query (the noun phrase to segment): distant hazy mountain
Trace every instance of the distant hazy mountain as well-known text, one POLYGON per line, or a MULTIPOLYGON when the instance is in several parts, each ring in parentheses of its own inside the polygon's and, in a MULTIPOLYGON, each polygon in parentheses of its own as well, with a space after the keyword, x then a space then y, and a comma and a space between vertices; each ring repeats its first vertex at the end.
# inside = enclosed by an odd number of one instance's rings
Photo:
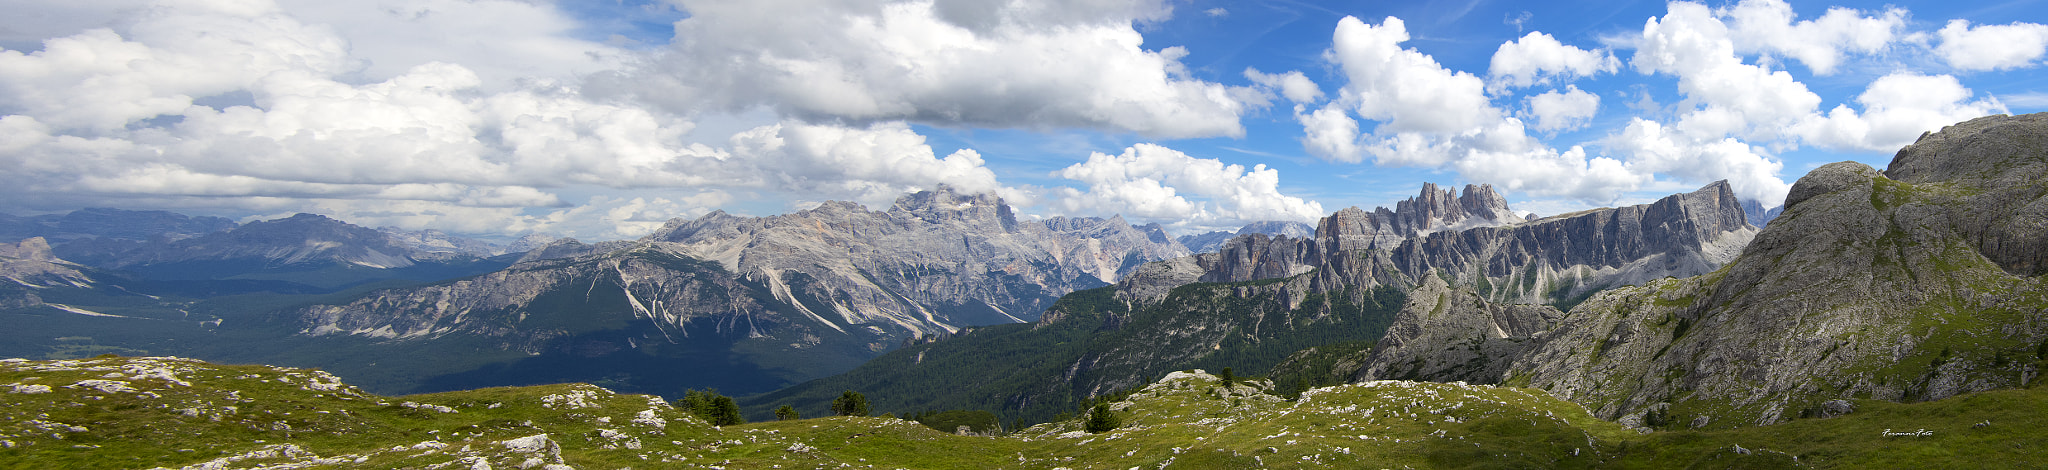
POLYGON ((231 229, 238 225, 231 220, 218 217, 193 217, 165 211, 136 211, 102 208, 87 208, 64 214, 54 214, 35 216, 17 216, 0 214, 0 242, 15 242, 32 237, 43 237, 53 245, 59 245, 82 238, 99 238, 140 241, 162 238, 178 240, 231 229))
POLYGON ((1236 236, 1254 233, 1264 234, 1270 236, 1286 236, 1294 238, 1304 238, 1313 236, 1314 227, 1304 223, 1288 221, 1263 221, 1251 223, 1235 231, 1215 231, 1194 235, 1184 235, 1175 239, 1194 253, 1206 253, 1218 251, 1225 243, 1236 236))
POLYGON ((1744 199, 1739 202, 1741 202, 1745 217, 1748 223, 1760 228, 1766 226, 1771 220, 1776 218, 1784 209, 1783 205, 1766 210, 1760 202, 1753 200, 1744 199))
MULTIPOLYGON (((491 345, 451 364, 402 370, 383 365, 354 373, 417 390, 571 380, 602 380, 625 389, 671 392, 678 387, 717 387, 730 392, 755 392, 846 370, 911 338, 949 333, 965 326, 1032 321, 1061 294, 1102 285, 1147 262, 1188 254, 1156 226, 1134 227, 1120 218, 1054 218, 1038 221, 1018 220, 1001 198, 961 194, 943 188, 904 196, 886 211, 871 211, 853 203, 829 202, 811 210, 769 217, 738 217, 718 211, 693 220, 678 219, 640 241, 589 244, 563 239, 526 254, 519 263, 499 272, 426 286, 381 291, 347 302, 297 309, 284 316, 303 334, 316 339, 379 341, 382 349, 419 351, 473 344, 491 345)), ((365 366, 338 357, 318 365, 346 371, 365 366)))

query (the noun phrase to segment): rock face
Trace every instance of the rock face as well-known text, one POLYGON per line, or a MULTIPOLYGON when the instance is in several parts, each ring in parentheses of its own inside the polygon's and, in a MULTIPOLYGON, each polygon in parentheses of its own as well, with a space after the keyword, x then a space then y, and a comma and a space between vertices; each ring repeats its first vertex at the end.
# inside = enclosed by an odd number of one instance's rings
MULTIPOLYGON (((964 326, 1031 321, 1063 293, 1102 285, 1150 261, 1182 257, 1188 253, 1156 227, 1134 227, 1119 218, 1055 218, 1039 221, 1020 220, 995 196, 957 194, 944 188, 903 196, 888 211, 870 211, 854 203, 829 202, 810 210, 772 217, 738 217, 718 211, 693 220, 675 220, 639 241, 589 245, 562 239, 530 252, 513 267, 473 278, 423 287, 382 291, 344 304, 309 307, 289 314, 305 335, 366 337, 422 344, 483 339, 507 350, 543 355, 572 354, 579 343, 600 342, 616 346, 605 352, 682 359, 712 351, 745 367, 758 367, 776 386, 845 370, 908 339, 953 332, 964 326)), ((721 385, 717 376, 693 387, 716 386, 731 392, 765 391, 759 383, 721 385)))
POLYGON ((1468 289, 1452 288, 1441 277, 1424 276, 1424 282, 1408 294, 1407 302, 1363 366, 1359 368, 1353 381, 1426 379, 1445 382, 1456 381, 1485 384, 1499 383, 1510 362, 1549 331, 1565 313, 1547 305, 1501 304, 1488 302, 1468 289))
POLYGON ((84 267, 58 258, 52 254, 50 245, 42 237, 32 237, 16 243, 0 243, 0 277, 8 281, 8 285, 0 285, 0 309, 30 307, 42 304, 42 298, 36 294, 37 290, 55 287, 87 287, 96 282, 83 271, 84 267))
POLYGON ((1901 150, 1885 173, 1853 161, 1819 167, 1793 185, 1784 210, 1731 264, 1711 274, 1601 292, 1571 311, 1513 362, 1502 378, 1509 383, 1537 387, 1586 406, 1597 415, 1632 425, 1743 426, 1838 412, 1831 401, 1853 398, 1911 401, 1940 399, 1967 392, 2026 385, 2038 380, 2048 346, 2048 284, 2040 276, 2048 238, 2048 115, 1984 117, 1942 129, 1901 150))
POLYGON ((1741 208, 1726 182, 1717 182, 1694 192, 1670 196, 1650 204, 1579 212, 1522 222, 1488 186, 1468 186, 1462 197, 1426 184, 1422 195, 1399 204, 1401 209, 1368 212, 1350 207, 1321 220, 1313 238, 1245 236, 1234 239, 1219 252, 1144 270, 1120 282, 1120 298, 1138 302, 1151 301, 1188 278, 1204 282, 1240 282, 1313 273, 1308 292, 1330 292, 1384 286, 1406 289, 1422 284, 1424 272, 1438 271, 1455 285, 1469 287, 1491 302, 1572 304, 1599 290, 1670 276, 1688 276, 1709 272, 1730 261, 1758 230, 1747 224, 1741 208))
POLYGON ((1156 226, 1135 228, 1120 218, 1052 218, 1041 221, 1018 221, 1004 201, 991 195, 962 195, 943 188, 903 196, 887 212, 872 212, 854 203, 832 202, 808 211, 774 217, 740 218, 719 212, 690 221, 677 221, 647 237, 645 241, 674 246, 678 252, 719 263, 728 270, 771 285, 778 299, 789 300, 789 289, 805 290, 827 303, 813 314, 834 316, 855 324, 882 322, 906 328, 918 335, 950 330, 957 326, 1032 321, 1057 297, 1073 290, 1102 286, 1147 262, 1184 256, 1188 253, 1156 226), (805 286, 783 286, 793 274, 810 279, 805 286))
POLYGON ((377 229, 395 244, 417 253, 424 253, 437 256, 464 255, 485 258, 512 253, 521 253, 538 247, 533 245, 532 240, 545 240, 539 243, 544 244, 553 239, 544 236, 537 238, 523 238, 526 244, 501 245, 482 240, 455 236, 436 230, 407 231, 391 227, 385 227, 377 229))

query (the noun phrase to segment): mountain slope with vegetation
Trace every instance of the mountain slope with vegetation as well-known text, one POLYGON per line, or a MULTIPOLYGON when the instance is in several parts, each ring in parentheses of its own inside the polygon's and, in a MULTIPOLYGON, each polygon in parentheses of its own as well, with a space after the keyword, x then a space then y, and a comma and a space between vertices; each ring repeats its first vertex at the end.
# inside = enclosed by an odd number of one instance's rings
POLYGON ((1325 306, 1294 308, 1275 297, 1286 294, 1288 282, 1306 282, 1306 278, 1238 283, 1200 283, 1181 286, 1164 302, 1134 308, 1114 297, 1114 287, 1079 291, 1060 299, 1037 324, 982 327, 935 342, 911 345, 870 361, 846 373, 743 399, 750 416, 765 416, 769 409, 789 403, 808 413, 817 412, 817 403, 845 390, 858 390, 873 397, 876 409, 902 413, 946 409, 990 410, 1009 422, 1042 423, 1094 397, 1141 386, 1172 371, 1193 367, 1236 368, 1248 375, 1263 374, 1294 352, 1310 347, 1377 336, 1401 301, 1400 291, 1384 288, 1368 297, 1371 303, 1351 305, 1344 297, 1304 299, 1325 306))

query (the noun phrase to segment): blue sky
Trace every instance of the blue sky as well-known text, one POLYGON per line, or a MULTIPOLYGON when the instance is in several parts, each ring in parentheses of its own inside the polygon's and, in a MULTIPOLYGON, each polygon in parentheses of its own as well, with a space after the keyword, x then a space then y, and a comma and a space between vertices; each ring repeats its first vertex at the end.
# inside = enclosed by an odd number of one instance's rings
POLYGON ((1851 159, 1879 167, 1921 132, 1971 117, 2048 110, 2048 81, 2039 73, 2048 44, 2048 1, 1857 4, 1765 2, 1244 2, 1117 0, 609 1, 436 0, 375 2, 268 0, 106 1, 78 5, 6 0, 0 33, 0 196, 0 212, 32 214, 97 206, 170 210, 251 220, 314 211, 362 224, 498 237, 540 232, 597 240, 640 236, 667 220, 720 210, 763 216, 803 209, 825 200, 854 200, 882 210, 896 194, 937 185, 999 193, 1029 215, 1122 216, 1188 234, 1261 220, 1312 220, 1344 207, 1387 205, 1416 193, 1421 184, 1493 184, 1519 209, 1540 214, 1644 202, 1727 178, 1742 195, 1774 206, 1797 177, 1820 164, 1851 159))

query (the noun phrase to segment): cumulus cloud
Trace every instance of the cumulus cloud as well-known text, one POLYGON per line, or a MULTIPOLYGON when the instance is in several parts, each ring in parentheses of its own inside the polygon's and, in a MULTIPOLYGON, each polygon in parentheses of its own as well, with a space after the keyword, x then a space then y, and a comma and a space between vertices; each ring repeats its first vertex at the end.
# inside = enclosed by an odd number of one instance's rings
POLYGON ((1968 20, 1955 19, 1938 32, 1940 43, 1935 49, 1935 53, 1956 69, 1967 71, 1999 70, 2031 67, 2048 52, 2048 25, 2019 22, 2003 25, 1990 25, 1972 26, 1968 20))
MULTIPOLYGON (((1689 141, 1709 142, 1728 136, 1789 145, 1799 141, 1830 149, 1889 151, 1940 125, 2004 110, 1993 100, 1970 101, 1971 92, 1951 77, 1896 73, 1875 80, 1856 101, 1864 107, 1862 113, 1842 104, 1823 114, 1819 109, 1821 98, 1788 73, 1745 62, 1741 51, 1778 52, 1800 59, 1818 74, 1833 70, 1844 52, 1876 52, 1897 39, 1906 12, 1894 9, 1872 17, 1849 9, 1834 8, 1819 20, 1793 23, 1790 8, 1780 2, 1752 0, 1715 12, 1697 3, 1673 2, 1666 16, 1647 21, 1631 62, 1642 72, 1676 75, 1687 107, 1670 130, 1686 133, 1689 141)), ((1946 31, 1967 29, 1965 24, 1951 23, 1946 31)))
POLYGON ((1728 18, 1732 24, 1731 37, 1738 52, 1757 52, 1784 55, 1798 60, 1817 75, 1831 75, 1847 53, 1875 54, 1903 36, 1899 33, 1905 28, 1908 13, 1903 9, 1892 7, 1874 16, 1866 16, 1858 10, 1834 6, 1816 20, 1797 21, 1791 5, 1781 0, 1744 0, 1738 4, 1718 10, 1717 15, 1728 18))
POLYGON ((1893 151, 1916 140, 1922 133, 1975 117, 2006 112, 2006 108, 1995 97, 1970 101, 1974 94, 1954 77, 1946 75, 1927 76, 1909 72, 1899 72, 1874 80, 1856 99, 1865 109, 1860 113, 1846 105, 1837 106, 1824 116, 1817 115, 1802 123, 1796 131, 1818 145, 1842 148, 1856 148, 1875 151, 1893 151))
MULTIPOLYGON (((1311 112, 1298 108, 1295 118, 1305 127, 1304 146, 1313 155, 1339 162, 1359 162, 1368 154, 1377 165, 1453 169, 1470 181, 1492 183, 1509 190, 1592 201, 1612 201, 1622 192, 1632 190, 1650 178, 1632 172, 1616 159, 1589 156, 1579 147, 1560 152, 1529 136, 1523 122, 1494 106, 1486 94, 1486 82, 1471 74, 1445 68, 1429 55, 1399 46, 1409 38, 1402 20, 1390 17, 1376 27, 1352 18, 1343 19, 1333 35, 1333 47, 1324 57, 1344 71, 1347 81, 1330 103, 1311 112), (1359 119, 1379 122, 1375 127, 1364 131, 1359 119)), ((1593 54, 1576 66, 1572 59, 1556 60, 1537 58, 1566 49, 1547 35, 1533 33, 1511 46, 1506 60, 1502 76, 1524 77, 1532 84, 1540 77, 1588 74, 1616 66, 1602 54, 1593 54)), ((1531 115, 1545 131, 1581 125, 1597 111, 1598 97, 1568 85, 1565 92, 1547 93, 1532 101, 1531 115)))
POLYGON ((1746 63, 1737 54, 1727 26, 1702 4, 1674 1, 1665 17, 1647 20, 1631 62, 1643 73, 1664 73, 1678 76, 1678 89, 1698 107, 1684 114, 1675 127, 1698 138, 1732 135, 1755 139, 1779 139, 1781 130, 1794 124, 1817 108, 1822 99, 1788 73, 1746 63))
MULTIPOLYGON (((1591 203, 1614 203, 1631 190, 1728 179, 1741 196, 1764 201, 1779 201, 1788 185, 1777 174, 1783 164, 1738 138, 1800 139, 1793 129, 1813 118, 1820 99, 1786 73, 1743 62, 1723 20, 1703 5, 1676 1, 1667 15, 1647 21, 1641 36, 1628 41, 1636 50, 1631 62, 1641 73, 1676 75, 1685 98, 1675 125, 1638 119, 1621 132, 1597 142, 1602 154, 1593 154, 1580 145, 1558 150, 1529 135, 1529 131, 1550 132, 1583 128, 1598 114, 1600 97, 1571 84, 1526 98, 1526 111, 1511 116, 1494 106, 1480 78, 1443 67, 1430 56, 1398 45, 1408 39, 1401 21, 1391 18, 1376 27, 1349 18, 1339 23, 1328 58, 1346 72, 1347 81, 1328 105, 1310 112, 1299 108, 1295 117, 1304 127, 1303 145, 1311 153, 1332 161, 1355 162, 1370 154, 1377 165, 1453 169, 1463 178, 1541 197, 1561 197, 1591 203), (1363 127, 1360 120, 1377 122, 1377 126, 1363 127)), ((1611 54, 1565 45, 1538 31, 1503 45, 1496 53, 1489 76, 1495 88, 1521 87, 1615 71, 1620 64, 1611 54)))
POLYGON ((1354 119, 1337 103, 1331 103, 1312 112, 1296 113, 1297 120, 1304 128, 1303 146, 1311 154, 1334 162, 1357 163, 1364 159, 1364 150, 1361 144, 1360 124, 1354 119))
POLYGON ((284 10, 305 22, 322 25, 349 39, 350 53, 364 64, 358 73, 368 80, 383 80, 403 74, 419 65, 436 62, 459 63, 481 76, 484 90, 499 91, 513 88, 519 81, 532 79, 569 80, 588 73, 618 68, 629 60, 629 52, 605 44, 576 38, 573 34, 582 25, 558 12, 553 4, 520 0, 415 0, 404 2, 362 2, 311 0, 279 0, 284 10))
POLYGON ((1054 209, 1071 213, 1118 213, 1138 219, 1167 222, 1177 227, 1199 229, 1240 226, 1251 221, 1273 220, 1312 221, 1326 214, 1319 203, 1280 193, 1279 172, 1261 165, 1247 168, 1213 159, 1196 158, 1176 150, 1154 144, 1140 144, 1128 148, 1120 155, 1093 153, 1087 161, 1059 170, 1053 175, 1085 184, 1088 189, 1057 188, 1050 204, 1054 209))
MULTIPOLYGON (((471 68, 444 62, 425 62, 381 81, 350 82, 365 69, 330 27, 306 24, 272 3, 183 1, 161 5, 122 29, 95 29, 48 40, 38 52, 0 51, 0 191, 19 201, 91 203, 108 199, 144 200, 159 206, 201 205, 276 212, 320 211, 370 224, 386 221, 412 228, 426 220, 445 230, 511 233, 547 227, 574 232, 553 219, 611 224, 657 222, 627 217, 583 217, 600 209, 559 208, 550 216, 528 212, 570 206, 558 193, 564 187, 647 189, 689 187, 701 194, 724 194, 720 188, 742 188, 885 203, 897 193, 943 183, 978 191, 1004 191, 975 151, 965 150, 940 158, 903 122, 853 126, 788 121, 738 132, 721 147, 685 141, 694 124, 671 113, 589 99, 575 86, 538 78, 495 92, 471 68), (240 95, 239 104, 201 104, 218 95, 240 95)), ((689 213, 718 198, 644 199, 634 214, 689 213)), ((639 229, 619 225, 608 229, 575 229, 593 233, 627 234, 639 229)), ((630 205, 615 198, 583 204, 630 205)))
POLYGON ((1629 156, 1628 164, 1631 171, 1642 175, 1667 174, 1692 183, 1727 179, 1738 197, 1759 201, 1769 207, 1782 201, 1790 186, 1777 176, 1784 164, 1762 154, 1756 149, 1733 138, 1717 138, 1701 139, 1689 134, 1675 131, 1657 123, 1637 118, 1620 133, 1607 139, 1607 145, 1629 156))
POLYGON ((1575 86, 1568 86, 1563 92, 1553 90, 1528 98, 1529 114, 1535 118, 1536 124, 1532 127, 1539 132, 1577 129, 1585 126, 1597 113, 1600 101, 1599 96, 1579 89, 1575 86))
POLYGON ((1147 50, 1133 23, 1164 18, 1171 11, 1162 2, 1077 2, 979 1, 971 2, 871 1, 853 2, 789 0, 767 5, 754 1, 681 1, 691 17, 677 23, 675 44, 663 54, 631 72, 601 76, 592 82, 599 89, 636 96, 680 113, 772 107, 781 114, 815 121, 835 119, 859 121, 907 120, 934 124, 1030 128, 1077 127, 1164 137, 1241 136, 1240 114, 1265 103, 1247 100, 1243 90, 1187 77, 1183 47, 1147 50))
POLYGON ((1337 98, 1362 118, 1383 122, 1379 130, 1389 132, 1456 133, 1498 120, 1500 113, 1486 98, 1483 80, 1473 75, 1444 68, 1427 54, 1401 47, 1410 37, 1401 18, 1388 17, 1378 26, 1366 24, 1354 17, 1346 17, 1339 22, 1333 36, 1333 46, 1326 54, 1326 59, 1339 65, 1348 81, 1337 98))
POLYGON ((1299 104, 1312 103, 1321 100, 1324 94, 1319 86, 1299 71, 1290 71, 1278 74, 1268 74, 1260 72, 1253 68, 1247 68, 1243 74, 1246 78, 1263 87, 1280 90, 1281 94, 1290 101, 1299 104))
POLYGON ((1619 69, 1619 60, 1606 50, 1587 50, 1563 44, 1549 34, 1532 32, 1519 39, 1502 44, 1492 57, 1488 74, 1495 88, 1526 87, 1556 79, 1567 80, 1578 77, 1589 77, 1599 73, 1612 73, 1619 69))
POLYGON ((902 193, 944 184, 966 192, 1004 192, 993 172, 984 166, 984 161, 976 151, 964 148, 940 159, 925 142, 925 138, 902 123, 879 123, 863 128, 785 122, 741 132, 731 138, 734 154, 750 168, 775 171, 746 172, 760 176, 763 186, 821 196, 850 198, 872 206, 885 206, 902 193))

